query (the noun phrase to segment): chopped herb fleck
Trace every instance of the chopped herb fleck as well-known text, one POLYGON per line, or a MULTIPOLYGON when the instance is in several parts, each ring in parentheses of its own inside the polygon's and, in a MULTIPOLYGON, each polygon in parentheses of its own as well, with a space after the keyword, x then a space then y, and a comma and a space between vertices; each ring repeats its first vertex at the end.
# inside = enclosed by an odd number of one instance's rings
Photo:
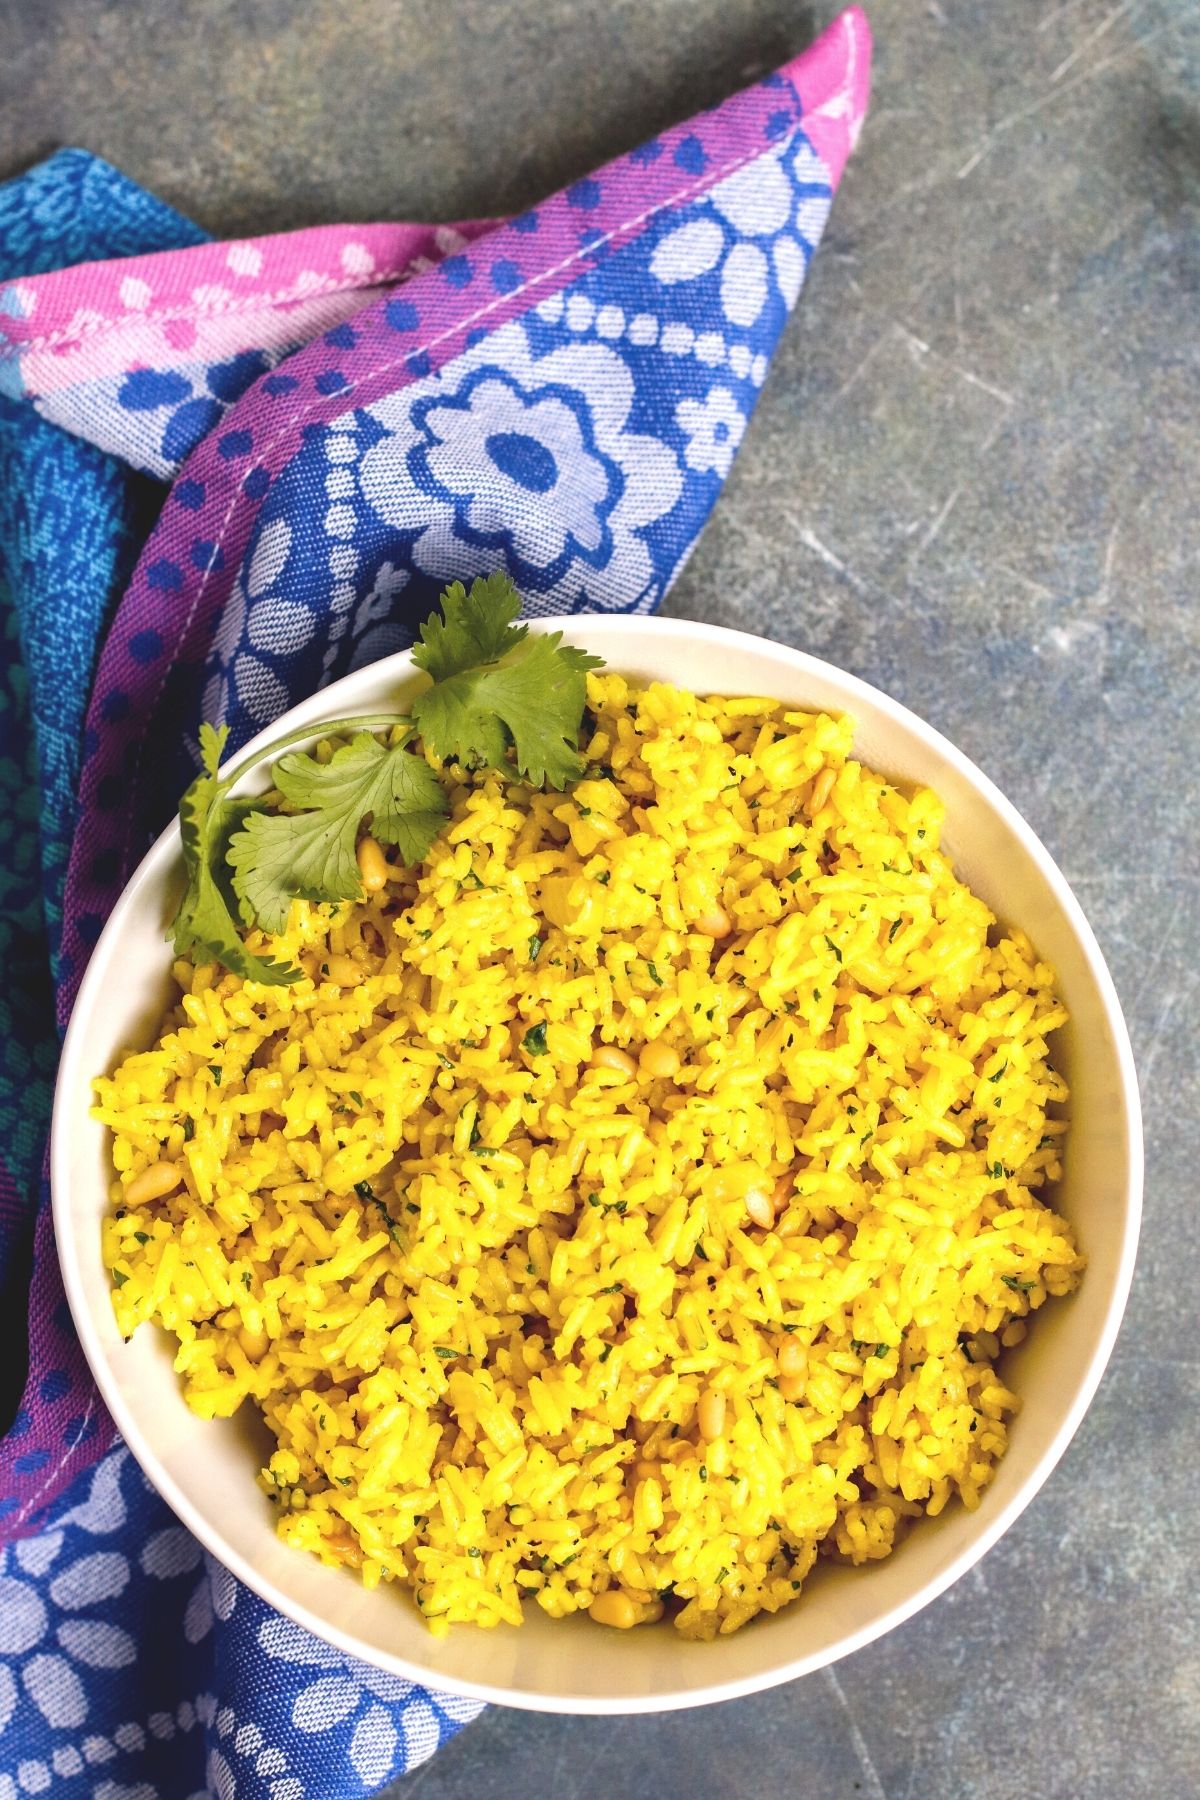
POLYGON ((600 1364, 606 1363, 612 1351, 613 1346, 610 1344, 606 1344, 601 1353, 598 1360, 600 1364))
POLYGON ((1033 1281, 1021 1279, 1015 1276, 1005 1275, 1001 1277, 1003 1283, 1015 1292, 1027 1293, 1031 1291, 1035 1285, 1033 1281))
POLYGON ((647 968, 652 980, 661 988, 664 984, 663 980, 660 975, 654 962, 652 961, 647 961, 647 968))
POLYGON ((841 965, 843 960, 841 951, 828 934, 825 934, 825 941, 830 949, 833 953, 839 965, 841 965))
POLYGON ((543 946, 543 941, 541 937, 537 935, 530 936, 528 947, 528 959, 535 962, 543 946))
POLYGON ((351 1091, 349 1097, 359 1108, 363 1107, 364 1103, 362 1095, 356 1091, 351 1091))
POLYGON ((150 1235, 141 1231, 137 1231, 133 1234, 137 1242, 144 1245, 150 1241, 150 1235))
POLYGON ((375 1201, 377 1197, 373 1188, 369 1182, 365 1180, 354 1184, 354 1191, 359 1198, 365 1201, 375 1201))
POLYGON ((539 1056, 547 1054, 547 1025, 543 1022, 530 1028, 525 1034, 522 1040, 522 1046, 527 1053, 532 1056, 539 1056))
POLYGON ((456 1358, 459 1353, 456 1349, 444 1346, 435 1346, 435 1355, 441 1359, 447 1360, 456 1358))
POLYGON ((117 1269, 112 1269, 111 1274, 114 1287, 119 1288, 124 1286, 128 1279, 128 1275, 117 1269))
POLYGON ((891 926, 888 935, 888 942, 891 943, 895 938, 902 926, 902 920, 896 919, 891 926))
POLYGON ((193 1118, 189 1116, 183 1120, 183 1137, 185 1142, 189 1142, 193 1140, 195 1136, 195 1122, 193 1118))
POLYGON ((222 1072, 220 1065, 214 1064, 208 1064, 209 1071, 215 1083, 220 1084, 222 1072))

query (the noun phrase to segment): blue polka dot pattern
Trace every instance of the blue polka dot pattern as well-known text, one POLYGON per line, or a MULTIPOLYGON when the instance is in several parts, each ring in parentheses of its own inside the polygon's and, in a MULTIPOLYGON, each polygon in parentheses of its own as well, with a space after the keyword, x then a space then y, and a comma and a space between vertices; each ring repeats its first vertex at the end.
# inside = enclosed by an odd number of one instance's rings
POLYGON ((151 587, 163 592, 173 592, 181 588, 183 584, 182 572, 177 564, 167 559, 160 559, 151 564, 147 571, 147 579, 151 587))
POLYGON ((197 511, 203 506, 205 498, 205 489, 203 483, 186 478, 178 482, 173 492, 175 502, 189 511, 197 511))
POLYGON ((114 724, 125 718, 129 710, 129 700, 127 695, 119 691, 114 691, 106 695, 101 705, 101 715, 106 723, 114 724))
POLYGON ((39 1385, 40 1398, 47 1403, 52 1403, 64 1397, 70 1389, 70 1379, 64 1370, 58 1369, 51 1371, 43 1377, 39 1385))
POLYGON ((448 257, 441 265, 441 275, 450 286, 460 289, 466 287, 473 280, 474 270, 470 257, 461 254, 448 257))
POLYGON ((674 152, 674 161, 677 167, 691 175, 700 175, 707 165, 707 157, 703 145, 698 137, 690 135, 681 140, 674 152))
POLYGON ((161 372, 149 369, 133 371, 125 379, 119 392, 119 403, 130 410, 154 410, 163 405, 177 404, 190 396, 191 385, 183 375, 170 371, 161 372))
POLYGON ((164 645, 160 634, 149 628, 135 634, 129 641, 129 652, 136 662, 144 664, 151 663, 163 655, 164 645))
POLYGON ((251 432, 240 430, 232 430, 219 437, 217 443, 218 454, 226 461, 249 455, 253 448, 253 438, 251 432))

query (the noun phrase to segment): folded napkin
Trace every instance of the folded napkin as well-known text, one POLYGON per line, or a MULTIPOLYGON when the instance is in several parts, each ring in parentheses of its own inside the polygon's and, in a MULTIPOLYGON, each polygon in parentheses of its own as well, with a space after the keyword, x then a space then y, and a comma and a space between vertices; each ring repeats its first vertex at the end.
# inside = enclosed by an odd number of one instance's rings
POLYGON ((533 612, 653 610, 682 566, 729 471, 866 108, 871 41, 863 14, 851 8, 810 50, 761 83, 508 222, 332 227, 220 245, 97 159, 71 150, 0 189, 0 908, 0 1288, 13 1368, 30 1370, 0 1454, 0 1800, 41 1792, 124 1800, 205 1793, 287 1800, 366 1793, 423 1759, 479 1708, 367 1669, 282 1619, 213 1562, 174 1520, 119 1442, 86 1370, 63 1298, 48 1210, 43 1154, 58 1035, 107 910, 194 769, 200 719, 229 723, 233 748, 314 688, 408 643, 446 581, 505 566, 533 612))

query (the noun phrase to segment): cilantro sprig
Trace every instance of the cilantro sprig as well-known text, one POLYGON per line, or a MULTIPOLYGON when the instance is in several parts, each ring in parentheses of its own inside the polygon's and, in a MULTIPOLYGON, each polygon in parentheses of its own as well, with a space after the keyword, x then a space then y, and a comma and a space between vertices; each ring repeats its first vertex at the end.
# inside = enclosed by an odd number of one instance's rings
POLYGON ((324 764, 298 750, 281 757, 273 769, 274 786, 298 811, 291 813, 252 812, 229 842, 227 857, 244 918, 272 931, 284 930, 293 898, 319 902, 348 901, 362 892, 355 847, 361 822, 370 815, 372 836, 399 849, 406 866, 422 860, 446 815, 446 799, 434 771, 402 742, 388 749, 367 731, 360 731, 324 764))
POLYGON ((414 701, 413 718, 427 745, 442 758, 503 768, 510 743, 517 771, 533 785, 560 788, 581 777, 585 764, 576 744, 586 695, 586 671, 600 666, 601 659, 561 643, 561 632, 530 638, 527 625, 514 624, 520 612, 520 598, 504 573, 476 580, 468 594, 460 582, 447 588, 441 598, 443 613, 426 620, 412 654, 415 664, 433 677, 433 685, 414 701))
POLYGON ((215 960, 246 980, 282 986, 300 978, 300 969, 248 949, 242 931, 255 925, 267 933, 284 931, 293 899, 335 904, 361 894, 356 842, 365 824, 410 867, 425 857, 448 809, 438 776, 412 741, 416 730, 436 757, 469 767, 488 766, 517 773, 534 786, 564 787, 585 771, 577 742, 586 695, 586 674, 602 660, 561 643, 561 632, 531 637, 527 625, 517 624, 521 602, 507 575, 497 574, 474 581, 469 592, 456 582, 442 594, 442 612, 425 621, 412 659, 432 680, 413 704, 411 718, 398 714, 328 722, 320 735, 349 738, 325 763, 298 747, 315 734, 305 727, 221 775, 220 764, 229 728, 201 725, 201 772, 187 789, 178 808, 187 886, 172 927, 176 954, 215 960), (267 757, 273 759, 272 782, 288 810, 273 808, 260 797, 235 797, 231 791, 244 774, 267 757))

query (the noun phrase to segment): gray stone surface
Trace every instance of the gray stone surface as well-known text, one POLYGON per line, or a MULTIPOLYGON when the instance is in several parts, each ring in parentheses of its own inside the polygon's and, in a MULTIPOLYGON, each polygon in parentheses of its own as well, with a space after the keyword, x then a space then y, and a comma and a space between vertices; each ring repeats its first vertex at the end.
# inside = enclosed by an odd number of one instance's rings
MULTIPOLYGON (((397 1800, 525 1795, 937 1800, 1185 1798, 1200 1791, 1195 1475, 1200 1407, 1194 1172, 1199 1099, 1192 1011, 1196 928, 1197 494, 1200 489, 1200 112, 1200 7, 1186 0, 894 0, 876 6, 875 104, 811 278, 714 521, 672 598, 670 611, 763 631, 839 662, 901 698, 955 739, 1022 807, 1076 886, 1104 946, 1128 1013, 1145 1092, 1149 1173, 1144 1247, 1127 1322, 1097 1405, 1044 1493, 980 1568, 908 1626, 824 1674, 761 1697, 678 1717, 598 1721, 540 1718, 494 1710, 395 1790, 397 1800)), ((60 141, 93 147, 222 234, 344 216, 457 216, 520 205, 798 49, 833 9, 772 0, 380 0, 346 7, 333 0, 43 0, 0 4, 0 174, 60 141)))

